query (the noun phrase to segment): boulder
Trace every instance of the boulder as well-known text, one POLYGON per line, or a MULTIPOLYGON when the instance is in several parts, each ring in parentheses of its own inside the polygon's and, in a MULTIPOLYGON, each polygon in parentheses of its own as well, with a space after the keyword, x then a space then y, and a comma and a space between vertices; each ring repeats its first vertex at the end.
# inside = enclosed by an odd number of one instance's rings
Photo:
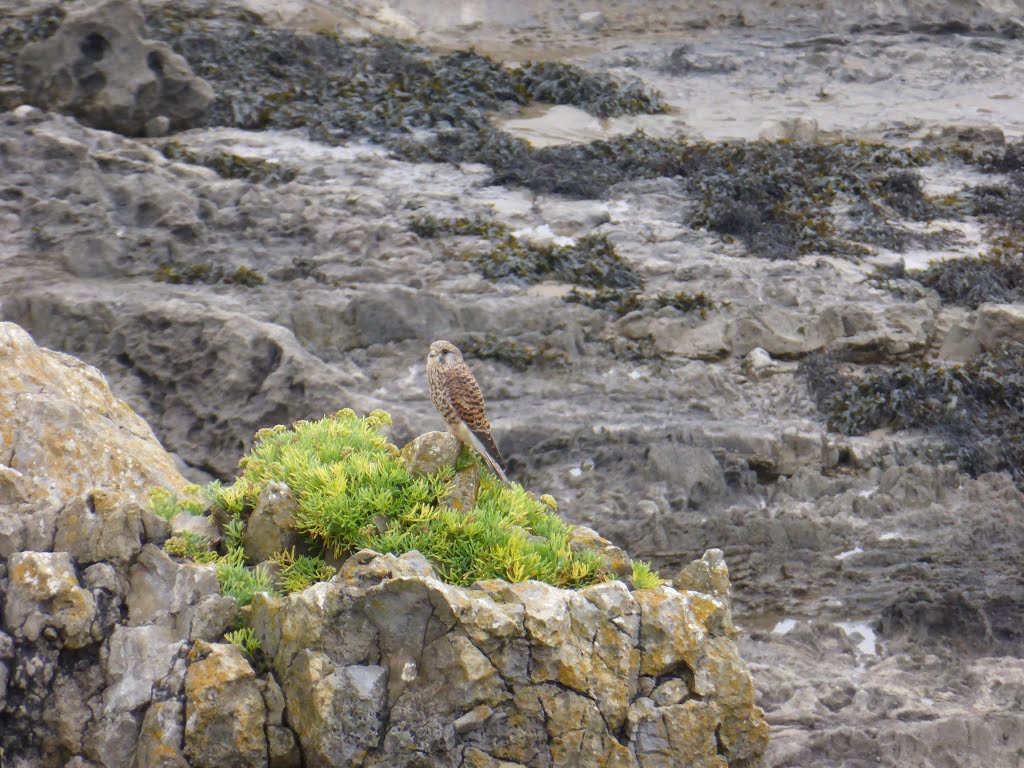
POLYGON ((144 536, 143 513, 137 503, 131 501, 124 503, 108 492, 98 490, 71 500, 61 511, 57 519, 57 528, 53 549, 70 553, 80 565, 104 561, 126 566, 141 550, 144 536))
MULTIPOLYGON (((24 330, 11 323, 0 323, 0 456, 6 457, 0 468, 0 519, 14 546, 49 542, 45 549, 52 544, 57 507, 98 488, 111 494, 101 505, 133 502, 148 507, 148 491, 156 485, 179 491, 187 484, 146 423, 124 403, 113 395, 102 373, 72 357, 38 347, 24 330)), ((89 526, 106 526, 102 513, 89 526)), ((85 539, 74 546, 88 547, 85 539)), ((78 513, 67 509, 64 517, 78 513)))
POLYGON ((461 445, 457 438, 450 432, 435 431, 423 434, 413 439, 402 448, 401 457, 408 471, 414 475, 434 474, 443 467, 448 466, 454 467, 460 453, 461 445))
POLYGON ((18 60, 18 74, 28 100, 39 107, 72 115, 93 127, 133 136, 162 134, 169 130, 181 130, 202 124, 215 95, 207 82, 194 75, 185 59, 173 51, 166 43, 144 39, 144 16, 138 3, 127 0, 113 0, 104 4, 68 13, 55 35, 23 48, 18 60))

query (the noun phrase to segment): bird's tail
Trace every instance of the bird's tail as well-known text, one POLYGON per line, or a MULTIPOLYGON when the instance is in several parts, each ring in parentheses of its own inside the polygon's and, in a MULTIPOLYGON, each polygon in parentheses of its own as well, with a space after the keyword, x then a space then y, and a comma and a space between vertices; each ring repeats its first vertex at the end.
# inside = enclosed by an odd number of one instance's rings
POLYGON ((482 457, 489 467, 506 485, 510 484, 502 465, 503 461, 496 445, 490 435, 482 434, 466 430, 469 431, 473 449, 482 457))

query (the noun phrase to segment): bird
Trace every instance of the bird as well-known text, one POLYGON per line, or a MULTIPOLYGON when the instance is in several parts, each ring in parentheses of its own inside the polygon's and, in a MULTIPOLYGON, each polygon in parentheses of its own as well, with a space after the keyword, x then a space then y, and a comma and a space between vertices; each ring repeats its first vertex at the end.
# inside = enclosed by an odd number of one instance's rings
POLYGON ((480 455, 489 467, 505 484, 509 484, 504 467, 504 462, 493 438, 490 425, 486 417, 484 400, 477 381, 458 348, 447 340, 438 340, 431 343, 426 363, 430 394, 434 404, 449 429, 462 444, 480 455))

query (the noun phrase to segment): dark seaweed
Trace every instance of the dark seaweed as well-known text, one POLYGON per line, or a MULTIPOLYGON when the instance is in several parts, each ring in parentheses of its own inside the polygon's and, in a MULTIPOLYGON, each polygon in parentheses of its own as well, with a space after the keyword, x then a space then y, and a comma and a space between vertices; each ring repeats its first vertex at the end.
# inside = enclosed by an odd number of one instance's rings
POLYGON ((37 42, 53 35, 65 17, 65 11, 57 6, 48 6, 28 17, 20 19, 6 19, 0 16, 0 85, 8 86, 17 84, 17 57, 22 47, 30 43, 37 42))
POLYGON ((642 287, 642 280, 632 267, 617 251, 613 243, 603 234, 589 235, 579 238, 574 244, 564 246, 531 244, 514 236, 502 224, 481 218, 440 219, 429 216, 414 219, 409 227, 420 236, 430 238, 445 236, 473 236, 485 239, 489 246, 486 250, 471 252, 467 258, 489 279, 516 278, 528 283, 549 279, 554 279, 590 288, 629 289, 642 287))
POLYGON ((989 252, 979 257, 947 260, 933 263, 924 270, 908 272, 903 265, 878 270, 871 276, 874 284, 898 294, 916 298, 916 292, 908 285, 908 281, 913 281, 922 286, 935 290, 944 303, 966 306, 975 309, 984 302, 1011 303, 1024 301, 1024 242, 1012 234, 993 238, 989 252))
POLYGON ((844 371, 840 361, 830 355, 811 355, 801 363, 800 369, 821 413, 827 418, 829 428, 850 435, 861 435, 882 427, 894 429, 922 429, 940 439, 946 448, 942 458, 956 461, 963 470, 974 476, 991 471, 1008 471, 1019 486, 1024 486, 1024 346, 1012 345, 997 351, 983 354, 967 364, 943 366, 926 362, 901 364, 893 367, 875 366, 864 369, 858 374, 844 371))
POLYGON ((566 364, 566 354, 561 350, 535 345, 520 341, 510 340, 507 336, 494 334, 469 334, 461 339, 459 346, 464 355, 473 359, 490 359, 508 366, 516 370, 523 371, 536 364, 563 366, 566 364))
POLYGON ((577 303, 592 308, 608 312, 616 317, 621 317, 631 312, 643 309, 655 311, 664 307, 672 307, 684 313, 697 312, 702 318, 706 318, 708 312, 721 308, 724 304, 716 302, 701 291, 695 294, 684 291, 680 291, 674 294, 660 294, 645 298, 639 290, 614 290, 603 288, 592 291, 582 291, 575 288, 562 298, 568 303, 577 303))

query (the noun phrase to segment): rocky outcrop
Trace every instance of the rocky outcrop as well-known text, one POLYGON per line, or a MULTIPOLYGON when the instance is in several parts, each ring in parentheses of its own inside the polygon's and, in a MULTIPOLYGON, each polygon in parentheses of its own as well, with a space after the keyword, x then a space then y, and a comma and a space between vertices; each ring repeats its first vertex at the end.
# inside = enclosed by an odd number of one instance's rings
POLYGON ((284 693, 287 715, 309 765, 354 764, 389 766, 422 765, 647 766, 747 764, 756 761, 766 746, 767 732, 753 701, 754 689, 736 654, 727 596, 662 588, 631 592, 619 581, 568 591, 537 583, 482 582, 467 590, 442 583, 418 553, 398 557, 362 552, 350 559, 336 578, 284 599, 256 596, 249 618, 284 693))
MULTIPOLYGON (((32 498, 2 499, 0 520, 21 525, 0 568, 0 749, 9 766, 132 766, 156 768, 362 765, 367 766, 672 766, 684 761, 696 766, 752 765, 767 746, 767 726, 754 701, 754 684, 736 650, 737 633, 730 620, 727 576, 719 554, 697 564, 687 589, 660 588, 632 591, 622 580, 571 591, 534 582, 487 581, 465 588, 444 584, 417 551, 400 557, 363 551, 346 560, 337 576, 284 598, 259 593, 244 615, 256 642, 243 647, 223 641, 240 617, 234 599, 222 596, 215 566, 176 562, 155 544, 188 527, 176 517, 169 524, 139 504, 145 484, 184 485, 165 453, 94 369, 36 346, 23 330, 9 324, 0 327, 8 344, 0 402, 9 404, 4 471, 55 507, 54 515, 28 520, 20 512, 32 498), (20 451, 32 436, 46 436, 45 413, 72 413, 61 426, 65 442, 101 435, 105 449, 76 455, 77 473, 65 472, 65 453, 37 446, 26 464, 20 451), (51 410, 33 411, 36 400, 51 410)), ((270 485, 249 520, 253 557, 260 560, 297 542, 291 512, 296 504, 285 486, 270 485)), ((407 453, 429 463, 438 459, 431 445, 455 460, 446 434, 433 433, 407 453)), ((625 554, 586 529, 572 543, 629 564, 625 554)))
POLYGON ((91 126, 132 136, 165 134, 169 130, 177 131, 202 123, 214 95, 208 83, 193 74, 187 62, 165 43, 144 38, 144 19, 139 5, 131 0, 112 0, 106 3, 68 14, 54 36, 24 47, 19 58, 19 75, 29 102, 47 109, 73 115, 91 126))
MULTIPOLYGON (((425 394, 421 357, 432 338, 473 339, 472 362, 513 477, 558 496, 560 514, 673 573, 711 547, 723 548, 731 570, 732 606, 773 735, 766 758, 770 766, 984 766, 1013 764, 1021 747, 1024 498, 1005 475, 965 476, 917 431, 880 429, 855 439, 829 431, 797 368, 804 355, 828 350, 855 363, 962 361, 1024 335, 1019 304, 954 305, 909 280, 896 295, 869 278, 879 266, 965 261, 988 250, 1003 224, 1019 220, 1018 184, 1002 171, 1020 169, 1018 89, 1024 65, 1014 3, 756 3, 603 3, 606 26, 579 27, 593 0, 570 12, 545 0, 508 4, 478 25, 466 3, 404 3, 423 25, 399 31, 525 60, 557 49, 592 71, 634 74, 662 91, 675 113, 624 121, 662 137, 683 131, 692 143, 755 138, 764 120, 786 128, 817 123, 819 141, 887 142, 862 169, 872 187, 891 154, 921 146, 903 180, 921 176, 919 221, 894 214, 899 195, 863 211, 840 192, 807 226, 865 224, 882 243, 853 254, 813 253, 777 261, 755 258, 742 241, 690 225, 703 202, 680 177, 624 181, 592 201, 498 186, 483 165, 406 162, 358 139, 337 147, 304 140, 300 131, 195 130, 166 140, 133 140, 28 106, 0 115, 0 316, 23 325, 43 344, 95 364, 197 478, 230 477, 248 439, 261 426, 332 413, 344 403, 366 412, 386 398, 396 442, 441 425, 425 394), (619 318, 617 306, 564 303, 567 285, 483 279, 471 260, 491 246, 466 237, 430 241, 412 233, 409 220, 430 217, 492 220, 509 229, 569 238, 605 234, 646 283, 646 295, 704 292, 715 306, 705 314, 649 305, 619 318), (982 202, 1008 214, 985 222, 964 212, 982 202), (979 107, 968 126, 959 103, 979 107), (671 29, 687 44, 665 43, 671 29)), ((172 632, 219 641, 211 569, 180 566, 151 547, 168 527, 114 494, 51 498, 49 488, 0 466, 0 504, 14 503, 15 515, 0 517, 0 555, 65 547, 97 609, 87 634, 104 633, 129 592, 147 596, 137 625, 116 631, 112 670, 66 682, 69 667, 92 662, 95 642, 57 658, 48 643, 86 631, 51 609, 31 652, 0 632, 0 694, 20 717, 71 721, 46 745, 15 735, 56 763, 88 743, 92 762, 114 757, 137 731, 139 764, 183 764, 186 650, 172 632), (98 690, 115 682, 124 702, 94 723, 98 690), (158 624, 161 595, 181 578, 172 621, 158 624), (126 584, 122 560, 140 567, 126 584), (153 668, 135 681, 124 669, 153 668), (34 692, 59 690, 41 705, 34 692)), ((240 7, 311 29, 347 32, 377 19, 375 0, 288 4, 243 0, 240 7)), ((269 760, 295 765, 299 747, 280 687, 260 671, 269 760)), ((321 690, 359 702, 360 718, 379 712, 380 671, 361 676, 330 672, 321 690)), ((226 5, 177 4, 151 29, 230 27, 226 5)), ((588 138, 562 117, 571 110, 546 113, 517 135, 588 138)), ((257 518, 269 551, 279 545, 289 502, 280 496, 257 518)), ((0 45, 0 107, 25 103, 13 80, 13 54, 0 45)), ((476 734, 491 722, 476 705, 457 720, 456 733, 476 734)), ((784 172, 745 177, 766 190, 802 180, 784 172)), ((1 0, 3 42, 10 28, 27 4, 1 0)), ((725 171, 705 191, 748 191, 725 171)), ((676 587, 706 593, 714 582, 691 574, 676 587)), ((654 718, 634 711, 637 733, 660 734, 654 718)), ((616 554, 577 527, 578 545, 616 554)), ((745 213, 793 212, 763 199, 745 213)), ((493 765, 497 759, 469 749, 466 764, 493 765)), ((731 146, 746 157, 761 150, 741 142, 731 146)), ((216 60, 188 54, 197 71, 216 60)), ((1012 262, 1020 242, 1005 241, 1012 262)), ((825 175, 810 188, 828 191, 825 175)))
POLYGON ((24 330, 10 323, 0 323, 0 503, 5 511, 0 517, 0 556, 7 557, 19 550, 45 551, 55 547, 81 558, 84 564, 102 559, 124 564, 136 555, 146 527, 154 534, 160 523, 148 509, 147 492, 157 486, 180 490, 186 483, 170 458, 155 439, 148 425, 120 400, 114 397, 101 373, 71 357, 38 347, 24 330))

